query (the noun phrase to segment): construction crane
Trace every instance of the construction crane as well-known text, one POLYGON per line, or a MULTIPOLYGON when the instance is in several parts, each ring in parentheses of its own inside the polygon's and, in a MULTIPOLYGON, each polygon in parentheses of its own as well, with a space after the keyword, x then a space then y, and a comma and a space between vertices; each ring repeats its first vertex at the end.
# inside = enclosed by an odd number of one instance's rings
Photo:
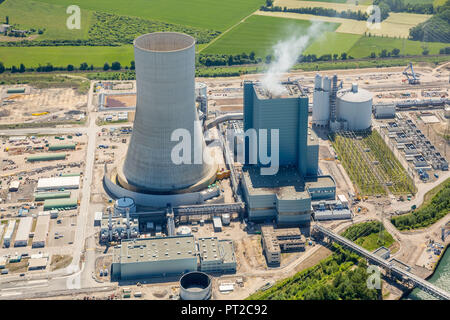
MULTIPOLYGON (((413 67, 412 63, 410 62, 403 72, 403 75, 405 75, 410 85, 411 84, 419 84, 420 82, 419 78, 419 74, 415 73, 413 67), (410 73, 409 71, 410 69, 410 73)), ((405 79, 404 81, 406 81, 405 79)))

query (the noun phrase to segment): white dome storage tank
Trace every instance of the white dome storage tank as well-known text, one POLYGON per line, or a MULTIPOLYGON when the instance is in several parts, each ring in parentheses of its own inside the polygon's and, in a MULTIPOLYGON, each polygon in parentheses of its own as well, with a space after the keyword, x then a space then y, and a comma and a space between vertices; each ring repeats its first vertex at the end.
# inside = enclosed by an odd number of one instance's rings
POLYGON ((339 121, 347 121, 347 129, 356 131, 368 129, 371 125, 371 120, 373 96, 369 91, 359 88, 357 84, 353 83, 351 89, 343 89, 337 92, 337 117, 339 121))

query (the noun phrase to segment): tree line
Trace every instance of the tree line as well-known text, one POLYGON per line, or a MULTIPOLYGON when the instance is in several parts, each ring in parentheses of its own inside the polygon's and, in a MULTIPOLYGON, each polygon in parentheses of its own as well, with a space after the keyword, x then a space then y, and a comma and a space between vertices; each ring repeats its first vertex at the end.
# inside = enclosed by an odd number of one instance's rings
POLYGON ((410 39, 414 40, 430 42, 439 42, 450 43, 450 0, 447 0, 445 4, 441 6, 436 9, 436 14, 432 17, 426 21, 410 29, 409 36, 410 34, 410 39))
POLYGON ((321 16, 336 17, 357 20, 367 20, 369 16, 367 13, 359 11, 354 11, 350 10, 337 12, 339 11, 331 8, 317 7, 312 7, 290 8, 278 6, 270 6, 264 5, 260 7, 260 11, 283 12, 287 12, 303 14, 308 14, 321 16))
MULTIPOLYGON (((93 64, 90 65, 86 62, 82 63, 77 67, 72 64, 68 64, 66 67, 55 66, 49 62, 45 65, 40 65, 37 67, 27 67, 22 63, 18 66, 14 65, 7 69, 1 61, 0 64, 0 74, 9 71, 12 73, 37 72, 67 71, 71 72, 74 71, 91 71, 100 68, 95 68, 93 64)), ((130 66, 123 67, 118 61, 115 61, 110 64, 106 61, 102 69, 105 71, 113 70, 114 71, 119 71, 123 69, 128 70, 135 70, 135 62, 133 61, 130 62, 130 66)))
POLYGON ((431 200, 412 212, 407 214, 392 217, 391 221, 394 226, 400 230, 407 230, 427 227, 447 215, 450 211, 450 179, 447 179, 444 183, 443 188, 433 196, 431 200))

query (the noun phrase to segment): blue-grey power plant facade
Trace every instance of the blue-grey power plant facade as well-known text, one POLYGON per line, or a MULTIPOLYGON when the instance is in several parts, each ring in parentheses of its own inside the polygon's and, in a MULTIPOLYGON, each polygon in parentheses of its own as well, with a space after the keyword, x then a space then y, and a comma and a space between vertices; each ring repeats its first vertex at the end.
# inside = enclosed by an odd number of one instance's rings
POLYGON ((317 136, 308 126, 308 98, 303 92, 299 82, 282 82, 285 92, 276 97, 257 82, 244 81, 244 113, 245 149, 243 173, 241 181, 245 200, 246 200, 249 220, 254 221, 270 221, 275 220, 278 225, 292 225, 310 223, 312 210, 311 201, 315 200, 334 199, 336 190, 335 183, 331 176, 318 176, 318 165, 319 143, 317 136), (260 145, 252 146, 251 136, 247 133, 252 129, 257 132, 257 141, 260 141, 262 134, 266 134, 267 140, 267 156, 273 159, 270 130, 278 129, 279 135, 279 168, 275 174, 262 174, 261 168, 269 165, 259 157, 260 145), (253 161, 250 155, 252 150, 258 150, 257 162, 253 161), (268 132, 259 132, 264 128, 268 132))

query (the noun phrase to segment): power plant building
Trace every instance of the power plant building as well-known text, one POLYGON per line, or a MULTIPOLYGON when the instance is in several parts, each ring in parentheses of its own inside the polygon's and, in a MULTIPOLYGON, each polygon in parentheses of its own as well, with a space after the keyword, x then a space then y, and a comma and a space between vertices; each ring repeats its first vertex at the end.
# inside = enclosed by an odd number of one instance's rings
MULTIPOLYGON (((315 80, 313 97, 312 120, 312 125, 323 127, 329 126, 332 131, 348 130, 353 131, 359 131, 368 129, 371 125, 371 121, 373 96, 369 91, 358 87, 358 84, 353 83, 350 89, 342 89, 342 81, 338 84, 336 74, 331 78, 317 74, 315 80)), ((390 116, 393 112, 395 115, 395 106, 392 112, 392 107, 386 108, 380 108, 377 114, 381 117, 390 116)))
POLYGON ((158 277, 176 276, 197 270, 197 255, 194 238, 193 236, 176 236, 174 237, 160 237, 148 239, 144 239, 122 240, 121 244, 114 248, 111 276, 116 279, 126 280, 143 278, 158 277))
MULTIPOLYGON (((169 203, 173 205, 201 203, 203 198, 198 194, 215 180, 217 166, 209 164, 202 160, 203 153, 207 148, 204 140, 201 126, 195 106, 196 99, 195 80, 195 39, 189 35, 173 32, 157 32, 143 35, 135 39, 134 46, 136 70, 137 102, 132 134, 127 153, 121 164, 110 172, 105 173, 105 186, 116 198, 127 197, 133 198, 137 205, 164 207, 169 203), (180 148, 180 141, 188 143, 188 150, 183 149, 182 158, 173 159, 173 155, 180 155, 176 148, 180 148)), ((204 88, 198 88, 198 92, 203 92, 204 88)))
POLYGON ((218 240, 217 237, 211 237, 209 238, 199 238, 197 242, 198 246, 199 258, 199 271, 210 273, 236 273, 236 260, 233 243, 231 240, 218 240))
POLYGON ((261 238, 262 243, 263 251, 266 257, 268 265, 279 265, 281 262, 281 253, 293 251, 304 250, 305 248, 306 239, 301 233, 299 228, 288 228, 274 229, 272 225, 261 226, 262 240, 261 238))
POLYGON ((334 198, 336 186, 334 180, 329 176, 318 176, 318 161, 319 145, 317 135, 308 128, 308 99, 297 82, 290 82, 282 83, 286 91, 280 96, 274 96, 258 83, 246 81, 244 85, 244 127, 246 134, 254 128, 258 133, 258 141, 251 141, 251 137, 245 141, 245 163, 241 179, 244 197, 247 204, 248 217, 252 221, 270 221, 274 220, 279 224, 304 224, 310 222, 312 213, 311 200, 323 198, 334 198), (261 170, 264 166, 259 159, 259 129, 267 129, 267 154, 272 155, 269 129, 279 129, 279 168, 275 174, 261 174, 261 170), (251 162, 250 151, 258 152, 258 163, 251 162))

